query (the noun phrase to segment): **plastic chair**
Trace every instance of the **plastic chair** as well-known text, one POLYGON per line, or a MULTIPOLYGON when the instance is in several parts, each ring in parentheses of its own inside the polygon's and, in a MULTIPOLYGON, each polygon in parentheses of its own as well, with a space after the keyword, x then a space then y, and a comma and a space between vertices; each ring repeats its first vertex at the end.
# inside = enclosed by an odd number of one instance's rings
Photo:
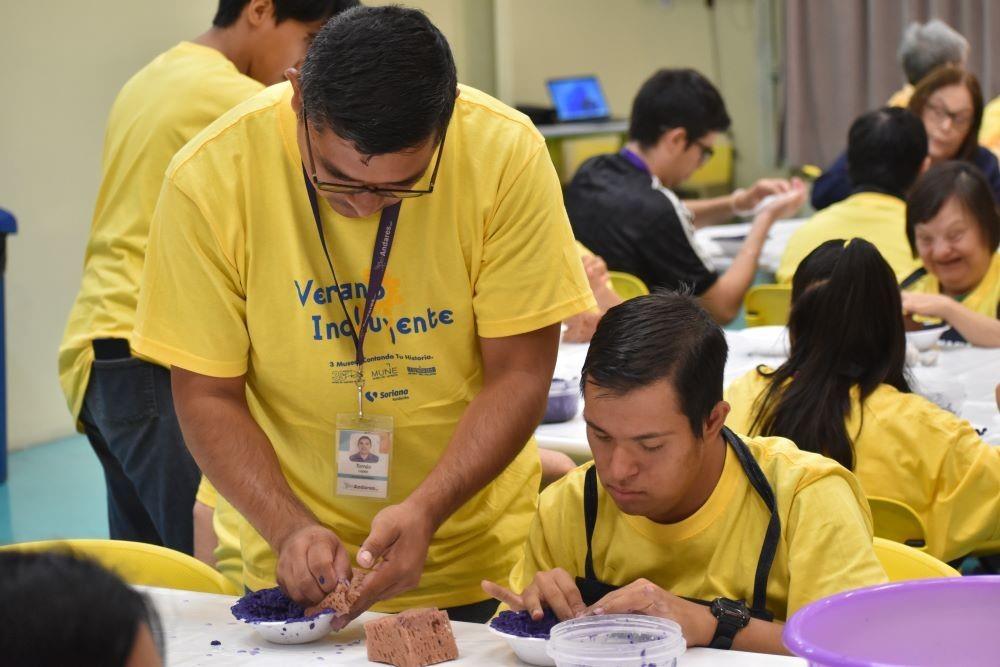
POLYGON ((188 555, 164 547, 128 541, 93 539, 70 539, 28 542, 1 546, 0 550, 34 552, 54 551, 92 559, 117 574, 129 584, 151 586, 220 594, 237 595, 242 594, 232 582, 206 564, 188 555))
POLYGON ((925 553, 911 547, 875 536, 873 546, 876 555, 891 582, 948 577, 961 577, 960 573, 950 566, 925 553))
POLYGON ((882 497, 876 497, 868 496, 873 519, 875 536, 906 545, 922 551, 926 551, 926 528, 922 520, 911 507, 898 501, 882 497))
POLYGON ((716 192, 730 192, 733 188, 734 160, 734 148, 728 137, 719 135, 713 148, 713 155, 706 163, 701 166, 684 182, 683 187, 685 191, 694 190, 704 197, 716 192))
POLYGON ((563 138, 559 142, 560 159, 559 168, 560 179, 564 184, 568 184, 582 163, 594 156, 618 152, 623 143, 623 135, 618 133, 591 136, 563 138))
POLYGON ((609 275, 613 291, 622 299, 627 300, 639 296, 647 295, 650 293, 648 288, 642 280, 632 274, 616 271, 609 271, 609 275))
POLYGON ((748 292, 744 300, 745 316, 746 327, 787 324, 791 303, 791 285, 766 284, 754 286, 748 292))

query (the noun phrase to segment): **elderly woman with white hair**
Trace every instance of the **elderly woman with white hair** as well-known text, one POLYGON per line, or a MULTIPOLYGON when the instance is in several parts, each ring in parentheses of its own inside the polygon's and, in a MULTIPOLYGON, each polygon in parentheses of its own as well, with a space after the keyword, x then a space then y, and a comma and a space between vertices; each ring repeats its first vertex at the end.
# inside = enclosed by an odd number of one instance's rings
POLYGON ((888 106, 907 107, 916 85, 936 68, 945 65, 964 66, 969 50, 968 42, 961 34, 939 19, 933 19, 925 23, 911 22, 905 30, 898 49, 898 58, 907 81, 906 85, 892 96, 888 102, 888 106))

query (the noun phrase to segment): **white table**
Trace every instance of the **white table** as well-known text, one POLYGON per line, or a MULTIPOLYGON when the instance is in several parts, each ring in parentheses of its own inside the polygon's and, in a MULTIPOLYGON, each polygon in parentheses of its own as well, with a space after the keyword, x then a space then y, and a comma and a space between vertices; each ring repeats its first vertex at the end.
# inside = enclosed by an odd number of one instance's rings
MULTIPOLYGON (((746 222, 709 226, 696 230, 695 239, 712 260, 719 272, 728 269, 743 243, 752 223, 746 222)), ((793 232, 809 218, 793 218, 775 222, 769 231, 768 237, 762 249, 759 264, 760 269, 771 274, 775 273, 780 263, 781 256, 793 232)))
MULTIPOLYGON (((333 664, 340 665, 374 665, 367 660, 362 624, 381 615, 372 613, 364 614, 341 631, 311 644, 293 645, 270 644, 262 639, 249 627, 235 620, 229 610, 236 597, 148 587, 138 587, 151 598, 161 617, 166 644, 166 664, 172 667, 203 665, 208 667, 230 665, 276 666, 333 664), (222 643, 217 646, 210 644, 214 639, 222 643)), ((523 666, 503 640, 489 632, 485 625, 456 622, 452 624, 461 658, 445 665, 490 666, 523 666)), ((684 667, 708 667, 713 665, 750 667, 781 666, 805 666, 805 661, 793 658, 692 648, 678 663, 684 667)))
MULTIPOLYGON (((957 391, 958 414, 972 423, 978 429, 984 429, 983 438, 992 445, 1000 445, 1000 418, 995 399, 995 385, 1000 382, 1000 351, 961 345, 946 344, 941 347, 936 364, 932 366, 911 366, 915 390, 934 400, 936 394, 957 391)), ((784 327, 756 327, 737 331, 725 331, 730 351, 724 373, 724 387, 760 364, 779 366, 786 358, 784 327)), ((572 421, 556 424, 543 424, 536 429, 535 436, 540 446, 565 453, 579 461, 591 458, 581 409, 572 421)), ((579 378, 588 344, 560 344, 555 374, 559 378, 579 378)))

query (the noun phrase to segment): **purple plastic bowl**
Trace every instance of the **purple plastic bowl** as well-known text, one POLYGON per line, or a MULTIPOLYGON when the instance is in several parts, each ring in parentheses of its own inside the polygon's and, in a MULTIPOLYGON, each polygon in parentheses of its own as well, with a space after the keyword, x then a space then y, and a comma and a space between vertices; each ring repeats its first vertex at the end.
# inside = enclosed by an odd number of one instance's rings
POLYGON ((541 423, 556 423, 570 421, 576 416, 580 394, 578 383, 570 380, 558 379, 553 379, 549 391, 546 411, 541 423))
POLYGON ((795 654, 808 660, 810 665, 825 667, 929 667, 961 665, 965 667, 1000 666, 1000 575, 960 578, 931 579, 885 584, 831 596, 803 607, 788 621, 783 632, 783 643, 795 654))

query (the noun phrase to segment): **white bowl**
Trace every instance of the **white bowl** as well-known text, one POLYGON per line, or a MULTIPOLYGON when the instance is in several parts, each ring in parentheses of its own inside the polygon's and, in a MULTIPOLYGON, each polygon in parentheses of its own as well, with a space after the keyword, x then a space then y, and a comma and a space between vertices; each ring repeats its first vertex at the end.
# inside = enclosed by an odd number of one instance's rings
POLYGON ((944 332, 951 327, 945 325, 914 331, 909 331, 905 333, 907 341, 911 343, 920 351, 930 350, 938 341, 944 332))
POLYGON ((546 667, 554 667, 555 663, 554 659, 548 655, 547 648, 548 640, 539 638, 517 636, 502 632, 490 626, 486 626, 492 633, 505 639, 520 660, 528 664, 546 667))
POLYGON ((332 611, 327 611, 314 618, 300 621, 280 621, 260 622, 242 621, 253 628, 268 642, 279 644, 301 644, 316 641, 328 635, 332 630, 332 622, 334 615, 332 611))

